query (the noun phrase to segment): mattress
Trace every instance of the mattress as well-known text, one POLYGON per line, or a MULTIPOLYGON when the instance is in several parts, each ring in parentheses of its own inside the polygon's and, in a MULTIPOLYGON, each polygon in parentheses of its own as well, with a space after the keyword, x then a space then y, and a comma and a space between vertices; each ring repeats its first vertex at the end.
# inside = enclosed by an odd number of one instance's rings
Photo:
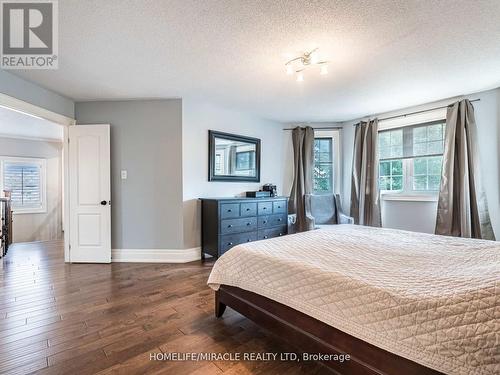
POLYGON ((451 374, 500 374, 500 246, 497 242, 449 237, 395 230, 348 225, 337 225, 327 228, 236 246, 216 261, 207 284, 216 291, 221 284, 238 287, 261 295, 286 305, 369 343, 438 371, 451 374))

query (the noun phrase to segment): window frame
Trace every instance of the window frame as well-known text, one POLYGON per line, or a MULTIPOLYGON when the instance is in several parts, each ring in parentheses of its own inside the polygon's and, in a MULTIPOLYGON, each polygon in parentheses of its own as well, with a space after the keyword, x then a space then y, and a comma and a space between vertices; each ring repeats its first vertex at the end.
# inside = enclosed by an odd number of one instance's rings
MULTIPOLYGON (((417 155, 413 157, 407 157, 403 156, 399 158, 385 158, 385 160, 378 160, 378 165, 380 169, 380 161, 402 160, 403 181, 402 185, 403 189, 399 190, 380 190, 379 192, 382 199, 387 200, 427 201, 437 201, 439 194, 439 190, 414 190, 413 187, 414 167, 413 162, 415 158, 425 158, 430 157, 441 156, 444 154, 433 155, 417 155)), ((410 121, 406 124, 400 124, 396 126, 379 127, 378 133, 387 131, 396 130, 404 128, 418 128, 418 127, 444 123, 444 131, 446 131, 446 116, 440 116, 416 122, 414 120, 410 121)), ((404 134, 403 137, 403 149, 404 147, 404 134)), ((445 138, 443 134, 443 143, 445 138)), ((380 170, 378 179, 380 179, 380 170)))
POLYGON ((4 186, 4 175, 5 163, 36 164, 40 169, 40 187, 41 207, 27 207, 23 208, 12 206, 13 214, 30 214, 47 213, 47 180, 46 176, 47 164, 47 160, 43 158, 26 157, 22 157, 0 156, 0 190, 3 194, 4 186))
POLYGON ((333 130, 331 129, 327 130, 315 129, 314 134, 314 139, 331 139, 332 143, 332 169, 333 169, 331 185, 333 191, 325 192, 314 191, 314 171, 312 175, 313 181, 313 194, 317 195, 340 194, 341 176, 341 142, 341 135, 340 130, 335 129, 333 130))

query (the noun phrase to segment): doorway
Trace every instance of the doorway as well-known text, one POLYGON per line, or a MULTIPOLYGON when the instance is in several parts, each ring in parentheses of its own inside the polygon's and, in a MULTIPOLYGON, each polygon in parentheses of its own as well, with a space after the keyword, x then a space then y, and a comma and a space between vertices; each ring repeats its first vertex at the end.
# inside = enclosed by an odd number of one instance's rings
POLYGON ((2 212, 3 220, 7 225, 2 226, 2 236, 6 245, 24 244, 36 242, 62 241, 64 236, 64 200, 63 177, 64 173, 63 156, 64 127, 51 121, 30 115, 1 106, 0 111, 0 197, 8 199, 8 213, 6 206, 2 212))
POLYGON ((10 195, 12 218, 10 241, 14 243, 27 243, 35 241, 64 241, 64 257, 66 262, 70 261, 67 221, 68 213, 68 194, 66 181, 68 181, 67 151, 68 127, 75 124, 75 120, 0 93, 0 196, 10 195))

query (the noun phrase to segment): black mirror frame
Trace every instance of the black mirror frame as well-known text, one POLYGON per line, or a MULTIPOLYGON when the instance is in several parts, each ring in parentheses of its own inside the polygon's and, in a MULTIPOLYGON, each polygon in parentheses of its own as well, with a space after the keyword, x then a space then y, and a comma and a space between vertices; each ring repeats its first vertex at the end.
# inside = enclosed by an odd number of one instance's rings
POLYGON ((208 181, 215 181, 238 182, 260 182, 260 169, 261 147, 261 139, 231 134, 217 131, 209 130, 209 162, 208 181), (215 138, 219 138, 255 144, 256 146, 256 161, 255 159, 256 174, 254 177, 242 176, 229 176, 227 175, 223 176, 215 175, 215 138))

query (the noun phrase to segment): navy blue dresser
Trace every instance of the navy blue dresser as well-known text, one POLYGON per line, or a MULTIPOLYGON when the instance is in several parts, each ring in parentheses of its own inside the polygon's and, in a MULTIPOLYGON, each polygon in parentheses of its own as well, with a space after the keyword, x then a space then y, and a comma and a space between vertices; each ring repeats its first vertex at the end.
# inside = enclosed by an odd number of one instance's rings
POLYGON ((243 243, 287 235, 288 197, 276 197, 274 198, 201 198, 202 206, 202 259, 206 253, 217 258, 234 246, 243 243))

